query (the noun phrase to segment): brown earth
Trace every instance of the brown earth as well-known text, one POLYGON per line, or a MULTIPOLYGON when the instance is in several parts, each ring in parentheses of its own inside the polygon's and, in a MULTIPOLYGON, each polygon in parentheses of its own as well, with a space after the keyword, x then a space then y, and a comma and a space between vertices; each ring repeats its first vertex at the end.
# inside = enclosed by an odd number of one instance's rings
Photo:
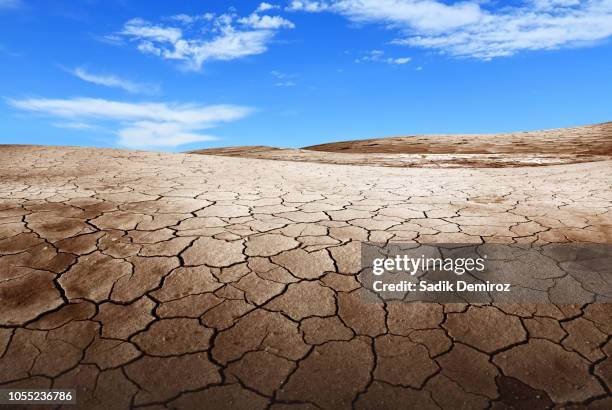
MULTIPOLYGON (((267 152, 279 150, 281 149, 267 146, 237 146, 235 147, 209 148, 205 150, 207 155, 219 155, 241 157, 250 154, 254 154, 262 152, 267 152)), ((195 151, 192 153, 200 153, 195 151)))
POLYGON ((329 143, 297 149, 288 149, 260 146, 233 147, 197 150, 191 153, 268 159, 355 165, 366 165, 396 167, 432 167, 456 168, 538 166, 606 160, 612 158, 612 122, 580 127, 506 134, 446 135, 425 135, 403 136, 329 143))
POLYGON ((560 242, 612 243, 612 160, 541 167, 439 169, 387 168, 86 148, 0 145, 0 389, 77 388, 78 409, 145 408, 345 409, 398 408, 441 409, 579 408, 608 409, 612 407, 612 304, 592 303, 578 305, 389 303, 368 305, 359 297, 359 242, 480 243, 542 244, 560 242))

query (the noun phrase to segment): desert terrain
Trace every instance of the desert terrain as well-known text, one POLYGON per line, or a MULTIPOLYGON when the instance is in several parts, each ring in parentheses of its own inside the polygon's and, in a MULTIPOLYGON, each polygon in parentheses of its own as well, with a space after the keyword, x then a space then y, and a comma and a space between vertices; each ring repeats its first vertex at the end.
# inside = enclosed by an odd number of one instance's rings
POLYGON ((419 137, 344 143, 292 151, 253 147, 210 150, 207 155, 50 146, 0 146, 0 388, 77 388, 78 408, 126 408, 363 409, 408 408, 431 409, 612 408, 612 305, 388 303, 366 304, 359 298, 360 242, 479 243, 541 244, 563 242, 612 243, 612 148, 611 123, 596 126, 502 136, 419 137))
POLYGON ((393 167, 446 168, 514 167, 525 166, 554 165, 607 160, 612 157, 612 122, 588 126, 506 134, 440 135, 425 135, 405 136, 338 142, 293 149, 261 146, 226 147, 192 151, 199 154, 266 159, 353 165, 368 165, 393 167))

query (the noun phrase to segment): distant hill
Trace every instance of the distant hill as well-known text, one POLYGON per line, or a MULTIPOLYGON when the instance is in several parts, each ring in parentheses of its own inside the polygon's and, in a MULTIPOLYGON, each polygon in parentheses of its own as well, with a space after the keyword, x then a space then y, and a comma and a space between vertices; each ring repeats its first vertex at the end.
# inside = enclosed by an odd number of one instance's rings
POLYGON ((554 165, 570 163, 598 161, 612 158, 612 122, 578 127, 502 134, 467 134, 402 136, 335 142, 294 149, 263 146, 241 146, 197 150, 190 153, 276 160, 395 167, 504 167, 554 165))
POLYGON ((213 148, 190 151, 189 153, 211 155, 216 155, 229 156, 240 157, 250 153, 267 152, 267 151, 278 150, 279 148, 257 145, 259 146, 243 146, 227 147, 213 148))
POLYGON ((358 153, 381 153, 408 154, 431 153, 436 154, 459 153, 471 154, 484 153, 501 153, 510 154, 517 153, 566 154, 612 155, 612 122, 579 127, 510 133, 506 134, 470 134, 428 135, 401 136, 382 138, 336 142, 304 147, 305 150, 329 152, 358 153))

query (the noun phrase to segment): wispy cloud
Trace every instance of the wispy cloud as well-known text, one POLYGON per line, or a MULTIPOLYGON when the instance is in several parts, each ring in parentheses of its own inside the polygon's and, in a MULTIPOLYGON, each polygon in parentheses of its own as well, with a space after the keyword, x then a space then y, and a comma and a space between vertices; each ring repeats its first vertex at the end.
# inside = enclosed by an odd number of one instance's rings
POLYGON ((184 14, 172 16, 169 20, 179 25, 165 25, 157 24, 138 18, 127 21, 122 30, 112 35, 122 37, 136 44, 137 49, 142 53, 154 55, 163 59, 170 60, 182 61, 187 69, 194 70, 200 70, 205 62, 212 61, 227 61, 249 56, 261 54, 265 52, 269 43, 281 29, 290 29, 295 27, 291 21, 279 16, 261 15, 255 12, 245 17, 239 17, 236 13, 231 12, 218 15, 210 13, 193 16, 184 14))
POLYGON ((292 11, 320 12, 327 11, 333 9, 332 3, 327 1, 321 1, 305 0, 303 1, 291 1, 286 8, 287 10, 292 11))
POLYGON ((392 58, 387 60, 388 63, 391 64, 402 65, 406 64, 411 61, 411 58, 409 57, 402 57, 398 58, 392 58))
POLYGON ((181 23, 185 25, 191 25, 200 21, 212 21, 215 15, 212 13, 205 13, 198 15, 193 15, 181 14, 170 16, 168 20, 177 22, 181 23))
POLYGON ((261 12, 268 11, 274 9, 279 9, 280 7, 279 5, 273 4, 266 2, 261 2, 255 11, 256 12, 261 12))
POLYGON ((52 124, 53 126, 58 128, 73 129, 77 130, 90 129, 94 127, 90 124, 84 122, 80 122, 72 121, 70 122, 56 122, 52 124))
POLYGON ((92 35, 92 38, 99 42, 108 44, 113 45, 121 45, 125 44, 125 41, 124 37, 114 34, 108 34, 106 35, 92 35))
POLYGON ((130 103, 99 99, 83 98, 59 99, 29 98, 27 99, 9 99, 8 104, 18 109, 67 120, 67 124, 89 124, 93 121, 110 121, 116 123, 116 131, 121 145, 134 148, 176 146, 193 142, 214 140, 215 136, 199 133, 203 130, 213 128, 222 123, 238 120, 252 112, 252 108, 232 105, 214 105, 206 106, 191 104, 139 103, 130 103))
POLYGON ((71 70, 66 70, 81 80, 98 85, 122 89, 128 92, 133 93, 154 94, 159 93, 160 89, 159 85, 154 84, 138 83, 110 74, 94 74, 81 67, 71 70))
POLYGON ((282 17, 278 16, 269 16, 267 15, 261 16, 255 13, 245 17, 238 19, 239 23, 252 28, 257 29, 261 29, 265 30, 269 29, 294 28, 295 26, 292 22, 282 17))
POLYGON ((487 60, 497 57, 508 56, 526 50, 546 50, 577 46, 590 45, 612 36, 612 2, 608 0, 535 0, 523 2, 516 6, 493 8, 497 3, 471 0, 449 4, 435 0, 337 0, 319 1, 304 0, 289 2, 286 10, 312 12, 331 12, 339 14, 354 22, 361 23, 379 23, 400 33, 393 43, 437 50, 445 54, 458 57, 470 57, 487 60))
POLYGON ((152 41, 162 43, 175 43, 182 38, 182 32, 180 28, 170 27, 164 27, 151 24, 140 18, 135 18, 130 20, 124 25, 123 30, 118 34, 121 34, 129 37, 142 38, 152 41))
POLYGON ((292 87, 297 85, 294 80, 297 76, 296 74, 290 74, 284 73, 274 70, 269 73, 275 78, 276 81, 274 85, 276 86, 283 87, 292 87))
POLYGON ((384 51, 380 50, 371 50, 361 57, 354 59, 355 63, 373 62, 377 62, 390 64, 395 65, 403 65, 409 63, 412 59, 409 57, 386 57, 384 51))

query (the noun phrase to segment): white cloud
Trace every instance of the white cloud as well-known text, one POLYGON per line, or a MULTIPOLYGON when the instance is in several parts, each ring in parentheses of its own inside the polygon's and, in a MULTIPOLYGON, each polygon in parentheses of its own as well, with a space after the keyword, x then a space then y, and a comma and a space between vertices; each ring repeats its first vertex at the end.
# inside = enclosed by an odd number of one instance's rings
POLYGON ((328 2, 322 1, 316 1, 307 0, 303 1, 291 1, 286 9, 290 11, 296 11, 319 12, 326 11, 332 9, 332 5, 328 2))
POLYGON ((187 69, 200 70, 205 62, 217 60, 226 61, 263 53, 267 50, 267 45, 281 29, 294 28, 294 24, 288 20, 278 16, 261 15, 254 13, 246 17, 240 18, 234 13, 228 13, 217 15, 210 13, 197 16, 181 15, 172 16, 170 19, 183 25, 183 27, 174 27, 155 24, 139 18, 129 20, 118 34, 137 44, 137 48, 140 52, 157 56, 164 59, 183 61, 187 69))
POLYGON ((241 18, 238 21, 239 23, 255 29, 271 29, 290 28, 294 28, 295 26, 292 22, 279 16, 267 16, 269 15, 259 16, 256 12, 247 17, 241 18))
POLYGON ((138 44, 137 49, 141 52, 147 54, 152 54, 157 56, 161 56, 162 54, 162 50, 154 45, 151 41, 143 40, 138 44))
POLYGON ((207 106, 188 104, 143 103, 129 103, 98 99, 85 98, 61 99, 30 98, 18 100, 9 99, 8 103, 12 106, 19 109, 51 116, 67 120, 67 124, 79 124, 84 120, 91 121, 114 121, 118 123, 118 128, 117 132, 120 144, 131 148, 174 146, 200 141, 208 141, 215 137, 197 132, 214 127, 220 123, 234 121, 242 118, 253 111, 248 107, 229 105, 213 105, 207 106))
POLYGON ((197 22, 197 16, 192 16, 185 14, 177 14, 179 15, 174 15, 169 17, 168 19, 174 21, 185 24, 193 24, 196 20, 197 22))
POLYGON ((370 62, 378 62, 382 60, 382 56, 384 55, 384 51, 380 50, 372 50, 368 52, 363 56, 358 58, 357 57, 354 61, 355 63, 370 62))
POLYGON ((53 126, 58 128, 73 129, 78 130, 89 129, 93 128, 93 126, 89 124, 83 122, 79 122, 73 121, 71 122, 57 122, 52 124, 53 126))
POLYGON ((361 57, 354 59, 354 63, 377 62, 398 65, 402 65, 406 64, 411 61, 411 57, 398 57, 400 58, 386 57, 384 55, 384 51, 380 50, 371 50, 361 57))
POLYGON ((557 7, 562 6, 560 7, 576 6, 580 4, 580 0, 535 0, 533 1, 535 8, 543 10, 553 10, 557 7))
POLYGON ((477 3, 463 2, 448 5, 434 0, 342 0, 333 2, 332 9, 346 16, 353 21, 362 23, 375 22, 381 22, 402 28, 406 27, 417 30, 437 32, 462 26, 468 24, 477 22, 480 16, 480 8, 477 3))
POLYGON ((212 13, 205 13, 201 15, 195 15, 193 16, 185 14, 180 14, 171 16, 167 19, 178 22, 186 25, 190 25, 195 23, 199 21, 212 21, 215 15, 212 13))
POLYGON ((120 138, 119 143, 124 146, 133 147, 164 146, 177 146, 194 142, 211 141, 216 139, 216 137, 192 132, 190 127, 185 127, 182 123, 163 122, 165 123, 146 121, 139 121, 130 126, 120 130, 118 134, 120 138))
POLYGON ((126 22, 123 29, 119 34, 120 34, 137 38, 144 38, 152 41, 174 43, 178 41, 182 37, 182 33, 179 28, 169 27, 165 27, 151 24, 144 20, 139 18, 135 18, 126 22))
POLYGON ((124 44, 124 38, 121 36, 114 34, 108 34, 110 35, 94 36, 93 38, 98 41, 108 44, 113 45, 120 45, 124 44))
POLYGON ((393 58, 387 59, 387 62, 390 64, 402 65, 406 64, 411 61, 411 58, 409 57, 403 57, 399 58, 393 58))
POLYGON ((527 0, 516 6, 509 6, 493 9, 494 3, 471 0, 450 4, 436 0, 341 0, 319 1, 303 0, 289 2, 288 10, 314 12, 328 11, 342 15, 356 23, 379 23, 398 31, 401 35, 392 43, 433 49, 452 56, 485 59, 511 55, 524 50, 546 50, 593 44, 612 36, 612 0, 527 0))
POLYGON ((75 76, 84 81, 99 85, 110 87, 119 88, 132 93, 136 93, 153 94, 159 92, 159 86, 152 84, 136 83, 119 77, 114 75, 102 74, 94 74, 87 71, 83 68, 76 68, 75 70, 67 70, 75 76))
POLYGON ((259 12, 268 11, 274 9, 278 9, 279 7, 278 5, 272 4, 265 2, 263 2, 259 4, 259 5, 255 11, 255 12, 259 12))

